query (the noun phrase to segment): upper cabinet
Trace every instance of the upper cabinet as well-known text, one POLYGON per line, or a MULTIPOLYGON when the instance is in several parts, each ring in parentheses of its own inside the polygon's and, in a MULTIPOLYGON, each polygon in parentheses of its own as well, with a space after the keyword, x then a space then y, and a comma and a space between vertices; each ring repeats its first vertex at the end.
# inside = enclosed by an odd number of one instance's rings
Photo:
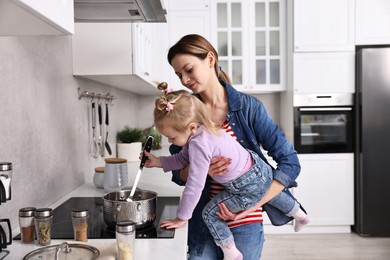
POLYGON ((293 94, 306 94, 313 93, 317 94, 336 93, 355 93, 355 52, 316 52, 312 53, 293 53, 293 94))
POLYGON ((354 25, 355 19, 355 0, 294 0, 293 12, 294 14, 294 52, 341 51, 355 51, 355 40, 354 35, 355 29, 354 25))
POLYGON ((188 34, 198 34, 210 40, 210 3, 209 5, 210 0, 168 0, 168 7, 167 17, 168 25, 168 38, 167 45, 164 51, 164 65, 168 66, 168 74, 167 76, 170 87, 176 90, 179 89, 184 89, 174 71, 167 61, 167 56, 169 48, 172 46, 184 36, 188 34))
POLYGON ((281 91, 286 90, 286 15, 285 0, 268 1, 264 0, 244 1, 222 0, 211 1, 211 9, 212 43, 217 49, 219 56, 219 63, 222 69, 231 77, 234 87, 241 91, 248 93, 257 93, 277 91, 281 91))
POLYGON ((386 44, 390 44, 390 32, 389 28, 390 20, 390 0, 356 0, 356 45, 386 44))
POLYGON ((160 93, 156 88, 158 80, 153 72, 152 41, 153 26, 158 24, 148 23, 75 23, 75 33, 73 37, 73 74, 78 76, 133 92, 138 94, 147 95, 160 93))
POLYGON ((292 65, 292 79, 293 93, 355 93, 355 25, 355 0, 294 0, 292 8, 293 16, 292 65))
POLYGON ((50 1, 44 0, 0 0, 0 36, 39 35, 70 35, 74 33, 74 13, 73 0, 50 1))

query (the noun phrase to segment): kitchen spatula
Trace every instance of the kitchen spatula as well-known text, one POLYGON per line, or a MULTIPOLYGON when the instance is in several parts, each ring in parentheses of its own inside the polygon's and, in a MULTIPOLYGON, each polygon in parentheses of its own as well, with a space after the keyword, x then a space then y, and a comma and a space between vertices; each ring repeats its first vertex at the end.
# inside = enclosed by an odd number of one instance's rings
POLYGON ((141 173, 147 159, 147 155, 146 157, 144 151, 150 152, 152 146, 153 138, 152 136, 149 136, 147 139, 143 149, 143 151, 140 166, 138 172, 137 170, 137 174, 129 196, 126 200, 126 201, 130 202, 134 201, 132 199, 134 195, 135 191, 139 181, 141 173))
POLYGON ((112 153, 112 151, 108 142, 108 132, 109 120, 109 116, 108 105, 106 102, 106 119, 105 117, 106 130, 105 147, 106 148, 109 155, 113 154, 112 153))

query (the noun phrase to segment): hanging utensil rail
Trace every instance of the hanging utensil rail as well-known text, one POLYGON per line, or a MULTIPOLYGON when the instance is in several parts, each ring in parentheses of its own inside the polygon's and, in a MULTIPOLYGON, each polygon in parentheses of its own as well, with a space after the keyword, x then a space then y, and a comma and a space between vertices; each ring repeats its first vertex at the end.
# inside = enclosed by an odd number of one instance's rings
POLYGON ((99 100, 105 99, 106 101, 111 103, 116 97, 108 93, 104 95, 99 93, 95 93, 87 91, 81 91, 80 87, 79 89, 78 87, 79 99, 80 99, 84 97, 95 99, 95 98, 99 100))

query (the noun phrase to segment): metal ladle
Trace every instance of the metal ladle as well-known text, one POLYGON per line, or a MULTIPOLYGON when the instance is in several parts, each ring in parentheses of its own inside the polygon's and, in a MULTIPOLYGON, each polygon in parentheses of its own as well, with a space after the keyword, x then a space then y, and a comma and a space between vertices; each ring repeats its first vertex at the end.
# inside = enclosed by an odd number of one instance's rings
POLYGON ((142 170, 144 166, 147 159, 147 155, 146 157, 144 151, 150 152, 154 138, 152 136, 148 136, 148 137, 144 146, 142 154, 141 162, 133 185, 129 196, 126 200, 127 202, 131 202, 133 201, 132 199, 136 190, 136 188, 138 184, 142 170))

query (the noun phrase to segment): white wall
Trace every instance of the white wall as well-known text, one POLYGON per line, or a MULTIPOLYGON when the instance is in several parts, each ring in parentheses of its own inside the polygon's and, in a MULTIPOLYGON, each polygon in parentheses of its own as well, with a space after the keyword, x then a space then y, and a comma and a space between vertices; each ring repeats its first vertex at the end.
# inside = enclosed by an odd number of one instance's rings
MULTIPOLYGON (((13 229, 17 224, 17 215, 20 208, 29 206, 40 207, 46 207, 84 182, 91 181, 96 166, 104 165, 104 159, 92 159, 88 154, 89 144, 91 140, 90 111, 90 99, 78 99, 78 88, 92 92, 104 94, 109 93, 118 97, 110 108, 109 142, 115 152, 116 132, 126 124, 133 126, 139 126, 138 117, 143 118, 143 111, 139 105, 139 96, 118 89, 99 85, 72 77, 72 69, 71 36, 40 36, 38 37, 0 37, 0 161, 8 161, 13 163, 12 199, 6 203, 0 205, 0 218, 11 218, 13 229)), ((153 122, 142 119, 142 124, 147 127, 153 122)))

